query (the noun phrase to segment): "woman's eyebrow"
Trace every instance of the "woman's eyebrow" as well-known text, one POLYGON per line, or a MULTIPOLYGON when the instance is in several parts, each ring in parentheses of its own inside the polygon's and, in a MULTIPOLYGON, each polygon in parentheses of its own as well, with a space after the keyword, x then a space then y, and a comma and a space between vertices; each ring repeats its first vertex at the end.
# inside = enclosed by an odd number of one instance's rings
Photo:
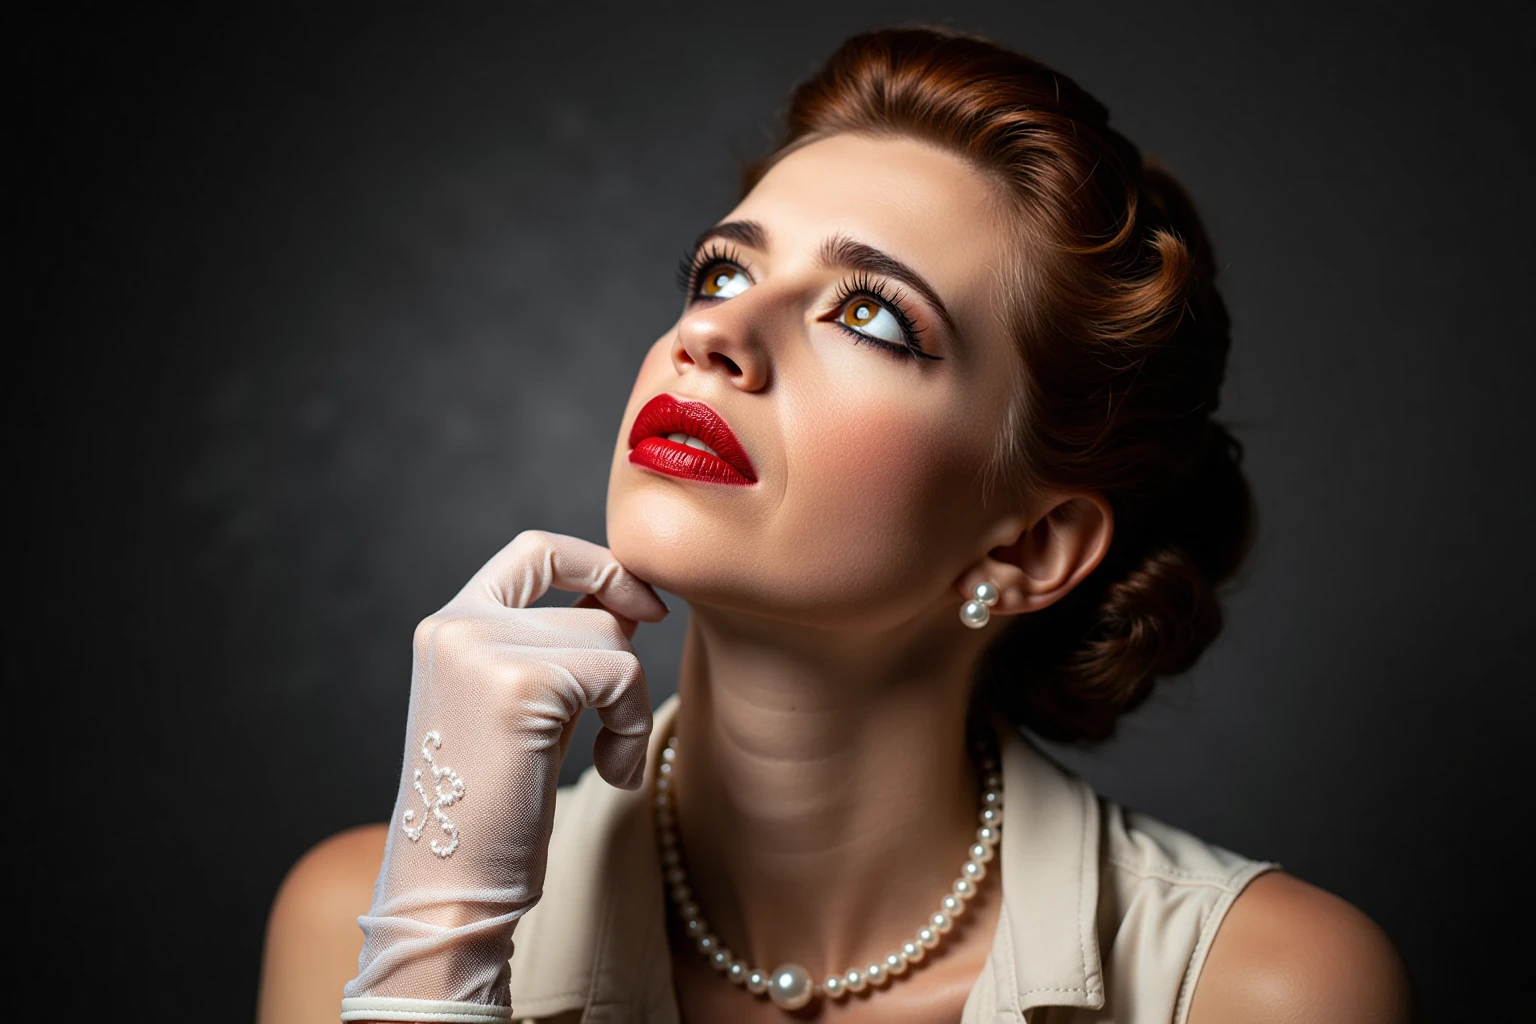
POLYGON ((818 254, 818 261, 825 267, 834 268, 838 267, 868 272, 900 281, 919 294, 935 311, 951 337, 958 337, 955 325, 946 307, 936 292, 920 274, 904 263, 881 250, 839 234, 827 239, 818 254))
POLYGON ((763 251, 768 250, 767 233, 759 222, 748 220, 722 222, 705 230, 694 242, 693 251, 697 252, 708 241, 715 238, 723 238, 751 248, 763 251))

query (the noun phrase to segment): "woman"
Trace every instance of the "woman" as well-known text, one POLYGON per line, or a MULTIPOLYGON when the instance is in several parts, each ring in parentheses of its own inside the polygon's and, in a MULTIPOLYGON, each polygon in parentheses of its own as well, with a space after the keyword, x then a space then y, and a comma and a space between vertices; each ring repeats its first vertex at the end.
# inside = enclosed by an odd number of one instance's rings
POLYGON ((1038 753, 1019 730, 1083 742, 1104 739, 1161 677, 1188 668, 1221 628, 1215 588, 1236 570, 1250 533, 1250 501, 1233 439, 1214 420, 1229 331, 1204 231, 1182 190, 1106 123, 1106 110, 1063 75, 981 40, 922 28, 852 38, 793 96, 784 143, 749 173, 741 203, 701 237, 682 267, 683 315, 646 356, 625 413, 609 478, 608 548, 554 533, 522 533, 417 630, 405 766, 393 821, 331 839, 303 859, 284 884, 270 922, 261 1009, 264 1020, 334 1019, 339 988, 344 1020, 773 1021, 790 1015, 844 1021, 1398 1021, 1410 1017, 1407 980, 1389 941, 1353 907, 1277 870, 1118 807, 1038 753), (684 596, 691 609, 677 694, 655 711, 629 641, 637 625, 667 615, 651 584, 684 596), (592 770, 555 800, 559 764, 584 706, 602 716, 592 770), (527 608, 550 587, 582 593, 575 608, 527 608))

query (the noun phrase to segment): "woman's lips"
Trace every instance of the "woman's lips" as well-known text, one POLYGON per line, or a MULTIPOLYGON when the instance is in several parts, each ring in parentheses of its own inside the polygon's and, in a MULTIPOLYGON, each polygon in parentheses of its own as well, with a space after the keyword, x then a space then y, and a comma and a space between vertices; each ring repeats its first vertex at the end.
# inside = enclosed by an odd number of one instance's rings
POLYGON ((702 401, 679 400, 668 394, 661 394, 648 401, 637 414, 629 436, 630 462, 671 475, 717 483, 742 485, 755 483, 757 479, 752 463, 726 422, 702 401), (693 439, 693 443, 673 438, 667 435, 680 435, 693 439))

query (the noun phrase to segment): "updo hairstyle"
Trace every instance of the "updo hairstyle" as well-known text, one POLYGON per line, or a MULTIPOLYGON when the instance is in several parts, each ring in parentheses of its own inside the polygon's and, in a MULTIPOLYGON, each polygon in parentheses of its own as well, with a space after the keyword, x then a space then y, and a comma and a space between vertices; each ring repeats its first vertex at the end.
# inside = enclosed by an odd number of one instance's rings
POLYGON ((1188 670, 1223 627, 1216 589, 1236 571, 1251 542, 1254 514, 1251 493, 1240 468, 1242 446, 1213 418, 1229 351, 1229 316, 1214 282, 1215 262, 1206 232, 1185 190, 1108 123, 1108 110, 1063 73, 984 39, 921 26, 874 32, 849 38, 792 96, 780 145, 744 175, 748 191, 776 161, 803 144, 838 133, 913 137, 957 153, 990 175, 1012 200, 1018 241, 1005 317, 1021 355, 1019 379, 980 488, 1002 488, 1025 502, 1045 488, 1095 490, 1108 501, 1116 518, 1111 548, 1099 567, 1064 598, 1043 611, 1017 616, 989 647, 979 668, 976 697, 1042 737, 1087 743, 1110 737, 1120 716, 1144 702, 1159 678, 1188 670))

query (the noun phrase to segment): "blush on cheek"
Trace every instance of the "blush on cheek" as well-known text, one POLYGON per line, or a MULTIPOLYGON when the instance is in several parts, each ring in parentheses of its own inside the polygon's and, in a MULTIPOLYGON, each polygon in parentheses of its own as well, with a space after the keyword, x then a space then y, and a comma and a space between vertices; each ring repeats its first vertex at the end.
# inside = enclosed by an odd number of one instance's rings
POLYGON ((930 558, 951 545, 955 529, 963 529, 963 513, 969 501, 967 457, 962 445, 941 432, 914 425, 913 418, 898 411, 888 416, 861 416, 843 421, 858 423, 858 430, 827 432, 793 455, 794 502, 826 524, 828 540, 834 534, 850 545, 878 544, 880 551, 845 553, 856 558, 930 558))
POLYGON ((875 496, 898 507, 926 507, 934 495, 930 493, 955 476, 958 445, 947 443, 944 432, 915 426, 912 417, 898 412, 884 416, 864 414, 844 421, 857 424, 857 429, 831 432, 818 439, 817 450, 803 464, 827 485, 848 490, 853 501, 860 495, 875 496))

